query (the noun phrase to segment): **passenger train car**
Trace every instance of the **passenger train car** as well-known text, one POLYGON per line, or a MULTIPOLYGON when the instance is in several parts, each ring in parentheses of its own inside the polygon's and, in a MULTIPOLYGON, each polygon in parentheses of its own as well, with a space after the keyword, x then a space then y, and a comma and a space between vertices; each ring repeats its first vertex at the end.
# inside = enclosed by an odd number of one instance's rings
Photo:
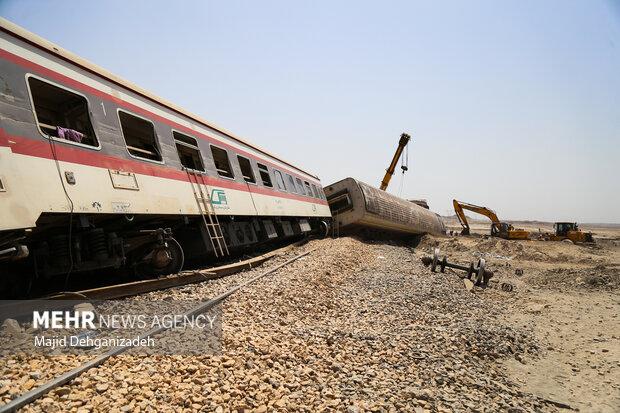
POLYGON ((157 275, 180 270, 186 257, 209 257, 226 255, 235 249, 324 229, 330 212, 318 177, 114 75, 3 19, 0 23, 0 272, 7 273, 18 263, 27 263, 37 277, 107 268, 130 267, 146 268, 157 275))
POLYGON ((360 229, 367 229, 411 235, 420 235, 428 233, 435 235, 445 235, 446 229, 440 216, 414 202, 406 200, 352 178, 346 178, 325 187, 325 192, 333 217, 333 227, 337 232, 341 229, 352 231, 360 229))

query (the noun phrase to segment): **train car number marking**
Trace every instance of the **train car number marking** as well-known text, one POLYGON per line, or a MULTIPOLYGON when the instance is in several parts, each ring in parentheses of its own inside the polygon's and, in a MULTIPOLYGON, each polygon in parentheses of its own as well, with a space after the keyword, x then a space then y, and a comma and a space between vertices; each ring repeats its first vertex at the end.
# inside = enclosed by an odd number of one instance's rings
POLYGON ((112 211, 116 213, 126 213, 131 211, 131 203, 127 202, 112 202, 112 211))

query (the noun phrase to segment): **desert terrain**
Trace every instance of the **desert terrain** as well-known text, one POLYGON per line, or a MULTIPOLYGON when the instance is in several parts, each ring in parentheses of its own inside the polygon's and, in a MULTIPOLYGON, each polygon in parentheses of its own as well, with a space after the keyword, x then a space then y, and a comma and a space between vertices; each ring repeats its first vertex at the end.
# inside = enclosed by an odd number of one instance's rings
MULTIPOLYGON (((509 377, 520 383, 524 391, 562 402, 581 411, 620 411, 620 282, 620 225, 590 224, 579 225, 583 231, 591 232, 596 242, 592 245, 584 244, 576 245, 568 241, 557 242, 541 241, 509 241, 488 237, 489 222, 473 221, 471 237, 456 236, 445 240, 435 239, 430 244, 439 246, 444 254, 456 261, 467 262, 482 257, 486 259, 488 267, 494 271, 497 283, 506 281, 515 286, 514 291, 492 298, 504 302, 503 318, 508 325, 532 329, 534 336, 541 344, 539 351, 526 359, 518 357, 503 362, 509 377)), ((552 223, 536 222, 513 222, 515 227, 526 229, 534 234, 553 230, 552 223)), ((446 218, 447 225, 456 234, 461 230, 457 220, 446 218)))

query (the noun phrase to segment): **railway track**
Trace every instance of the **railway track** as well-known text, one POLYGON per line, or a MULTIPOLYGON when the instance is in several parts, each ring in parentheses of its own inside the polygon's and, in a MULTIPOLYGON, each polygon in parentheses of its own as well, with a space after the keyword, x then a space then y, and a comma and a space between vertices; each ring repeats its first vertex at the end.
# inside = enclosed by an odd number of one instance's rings
POLYGON ((292 244, 246 260, 215 267, 198 270, 194 270, 186 271, 166 277, 162 277, 155 279, 143 280, 126 283, 107 286, 73 292, 64 292, 52 295, 46 298, 53 299, 82 299, 95 300, 114 299, 132 296, 160 290, 192 284, 226 276, 245 270, 250 269, 262 264, 272 258, 307 243, 309 239, 305 239, 292 244))
MULTIPOLYGON (((89 370, 100 365, 110 358, 123 353, 134 346, 117 346, 71 370, 25 393, 8 403, 0 407, 0 413, 13 412, 31 403, 50 391, 69 382, 89 370)), ((114 286, 81 292, 85 298, 100 297, 113 298, 124 297, 165 288, 187 284, 200 281, 190 274, 186 278, 176 277, 186 281, 182 284, 179 280, 168 283, 156 283, 160 280, 149 280, 128 284, 132 285, 126 292, 120 292, 123 288, 119 286, 114 286)), ((188 310, 183 316, 190 316, 202 313, 222 302, 239 290, 249 285, 291 263, 313 252, 316 248, 310 250, 297 255, 288 260, 265 271, 239 284, 217 296, 188 310)), ((280 253, 285 252, 301 243, 297 243, 249 260, 235 264, 213 268, 208 271, 209 275, 215 277, 231 274, 257 265, 280 253)), ((156 327, 139 336, 138 338, 153 336, 164 331, 166 327, 156 327)), ((61 298, 61 294, 53 298, 61 298)), ((74 294, 69 298, 75 298, 74 294)))
MULTIPOLYGON (((58 306, 52 307, 63 308, 62 300, 104 300, 124 298, 138 295, 201 282, 219 278, 230 275, 259 266, 274 257, 306 244, 310 240, 307 238, 297 242, 249 259, 220 266, 197 270, 186 271, 172 275, 155 279, 143 280, 76 291, 62 292, 41 298, 38 300, 59 300, 58 306)), ((15 300, 0 304, 0 320, 7 318, 20 318, 28 316, 41 305, 35 300, 15 300)))

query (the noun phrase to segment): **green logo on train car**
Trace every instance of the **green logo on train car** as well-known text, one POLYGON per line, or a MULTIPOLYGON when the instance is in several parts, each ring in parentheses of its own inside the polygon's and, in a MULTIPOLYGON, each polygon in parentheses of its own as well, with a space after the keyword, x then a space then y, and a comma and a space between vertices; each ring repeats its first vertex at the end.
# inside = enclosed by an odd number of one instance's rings
POLYGON ((214 205, 227 205, 227 198, 224 190, 218 189, 213 189, 211 192, 211 203, 214 205))

